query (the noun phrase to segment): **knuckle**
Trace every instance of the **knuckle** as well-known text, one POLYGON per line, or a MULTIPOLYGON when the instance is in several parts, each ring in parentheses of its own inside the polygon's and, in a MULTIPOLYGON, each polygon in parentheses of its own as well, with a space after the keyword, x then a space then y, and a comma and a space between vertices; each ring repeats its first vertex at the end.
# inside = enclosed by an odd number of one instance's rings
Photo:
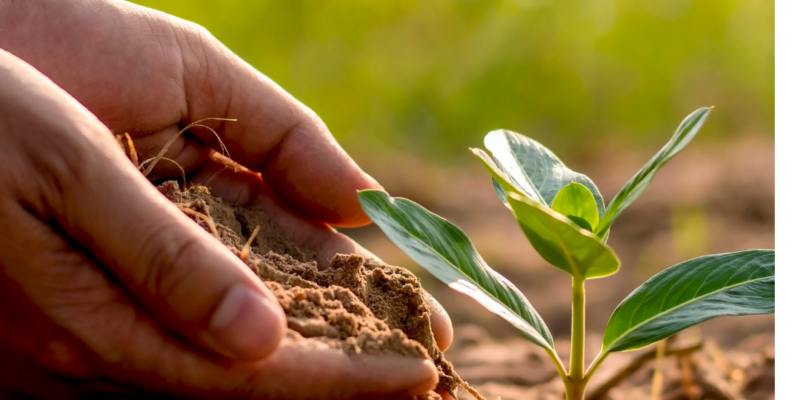
POLYGON ((193 22, 187 22, 187 30, 207 40, 216 40, 211 32, 205 27, 197 23, 193 22))

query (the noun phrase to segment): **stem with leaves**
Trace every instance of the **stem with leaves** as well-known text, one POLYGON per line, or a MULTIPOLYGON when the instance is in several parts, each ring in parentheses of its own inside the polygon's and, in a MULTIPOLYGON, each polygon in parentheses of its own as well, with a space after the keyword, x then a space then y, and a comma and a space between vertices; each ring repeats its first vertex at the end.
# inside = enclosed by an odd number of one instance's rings
POLYGON ((528 240, 545 261, 572 276, 572 332, 569 371, 565 370, 556 352, 553 339, 545 323, 521 292, 503 276, 490 268, 477 251, 468 236, 458 227, 407 199, 393 198, 383 191, 365 190, 358 194, 363 209, 391 240, 414 260, 451 288, 467 295, 514 326, 529 340, 544 349, 555 365, 564 384, 567 400, 583 400, 588 382, 610 353, 638 349, 660 341, 688 327, 718 316, 774 313, 774 250, 753 250, 699 257, 670 267, 648 280, 628 296, 613 312, 605 329, 602 350, 585 371, 585 280, 610 276, 619 270, 620 262, 614 251, 606 243, 612 223, 651 183, 656 172, 691 141, 710 112, 710 108, 701 108, 684 119, 671 139, 619 192, 606 207, 598 189, 587 176, 571 170, 549 150, 534 140, 509 131, 495 131, 488 134, 485 143, 492 156, 480 149, 472 149, 492 175, 495 191, 506 206, 511 210, 528 240))

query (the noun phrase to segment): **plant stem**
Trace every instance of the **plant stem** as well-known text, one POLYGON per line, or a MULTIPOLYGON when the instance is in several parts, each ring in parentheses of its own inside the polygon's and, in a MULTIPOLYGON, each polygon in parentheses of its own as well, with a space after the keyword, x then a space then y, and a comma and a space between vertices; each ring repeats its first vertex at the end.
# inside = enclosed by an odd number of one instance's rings
POLYGON ((585 340, 585 278, 573 275, 572 282, 572 321, 571 346, 569 372, 569 383, 566 390, 567 400, 583 400, 586 383, 584 379, 584 362, 585 340))
POLYGON ((547 353, 556 367, 558 373, 564 385, 567 386, 569 382, 569 378, 565 370, 561 361, 558 356, 555 352, 550 350, 546 350, 547 353))
POLYGON ((572 318, 571 347, 569 373, 570 379, 577 382, 583 379, 584 365, 585 333, 585 280, 580 277, 572 277, 572 318))
POLYGON ((570 384, 566 385, 566 400, 583 400, 585 395, 586 382, 582 380, 578 381, 574 381, 570 380, 570 384))
POLYGON ((596 371, 599 366, 605 359, 609 354, 605 352, 601 352, 589 366, 584 378, 587 382, 591 378, 596 371))

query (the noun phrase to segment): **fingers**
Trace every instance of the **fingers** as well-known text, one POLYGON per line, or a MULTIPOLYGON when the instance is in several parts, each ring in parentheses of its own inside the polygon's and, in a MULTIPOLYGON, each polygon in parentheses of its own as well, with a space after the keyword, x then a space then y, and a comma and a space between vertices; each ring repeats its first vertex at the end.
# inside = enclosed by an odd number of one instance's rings
MULTIPOLYGON (((258 204, 270 218, 289 238, 302 247, 317 251, 317 263, 322 268, 329 266, 331 257, 337 253, 350 254, 355 253, 370 258, 378 258, 347 237, 324 224, 312 221, 290 210, 275 198, 271 190, 256 174, 245 170, 218 154, 214 154, 191 178, 193 183, 210 187, 213 193, 230 202, 242 205, 258 204)), ((453 330, 450 317, 441 305, 426 292, 425 300, 431 313, 431 323, 434 336, 439 348, 444 351, 451 345, 453 338, 453 330)))
POLYGON ((5 194, 14 193, 20 197, 19 201, 44 221, 50 223, 91 253, 137 302, 164 324, 195 343, 231 358, 256 359, 268 355, 277 347, 285 329, 285 315, 273 296, 242 262, 162 196, 126 159, 109 132, 95 117, 62 90, 31 67, 7 53, 0 51, 0 101, 6 134, 4 144, 11 152, 2 154, 7 168, 3 181, 5 194))
POLYGON ((284 330, 285 318, 281 309, 271 294, 240 260, 165 199, 137 171, 125 164, 121 165, 118 157, 106 159, 96 165, 86 165, 95 172, 90 180, 69 183, 70 190, 63 203, 67 216, 64 220, 65 230, 83 241, 113 274, 162 321, 190 339, 204 344, 214 350, 232 358, 255 359, 266 356, 276 348, 284 330), (94 204, 90 209, 83 204, 94 204))
MULTIPOLYGON (((119 287, 115 285, 90 258, 75 249, 54 230, 20 208, 0 203, 0 214, 21 231, 9 241, 0 242, 0 255, 13 255, 16 267, 9 276, 47 316, 66 328, 91 350, 87 352, 78 351, 73 341, 53 340, 50 334, 46 343, 34 342, 30 351, 38 354, 58 352, 56 356, 45 354, 37 358, 55 360, 43 364, 50 372, 67 373, 70 378, 83 382, 85 388, 96 389, 94 383, 113 382, 132 385, 147 392, 164 393, 191 398, 245 398, 349 399, 408 398, 436 387, 438 377, 435 366, 428 359, 362 355, 351 356, 321 343, 300 338, 285 339, 271 357, 255 362, 228 362, 203 355, 175 337, 145 312, 119 287)), ((66 387, 56 385, 57 389, 40 387, 34 392, 44 398, 61 398, 66 387)), ((10 225, 1 225, 0 232, 5 234, 10 225)), ((79 397, 80 393, 72 393, 72 397, 79 397)))
POLYGON ((326 393, 332 398, 363 399, 383 398, 392 399, 404 399, 421 394, 433 389, 438 382, 438 374, 432 361, 425 359, 403 358, 395 356, 373 356, 365 355, 352 357, 321 344, 316 345, 306 344, 288 344, 279 348, 274 355, 261 364, 261 373, 263 386, 258 389, 271 393, 280 394, 277 398, 313 399, 325 397, 320 395, 326 393), (286 382, 291 382, 292 386, 287 388, 286 382))
MULTIPOLYGON (((283 203, 313 219, 339 226, 357 226, 370 223, 359 204, 356 193, 362 189, 380 188, 377 182, 362 171, 337 143, 321 120, 311 111, 273 82, 237 57, 209 35, 197 34, 190 37, 184 45, 185 86, 188 108, 184 124, 208 117, 238 118, 237 123, 218 123, 210 121, 211 126, 216 127, 233 160, 253 171, 259 172, 283 203)), ((219 150, 218 139, 205 129, 192 129, 192 133, 204 143, 219 150)))
POLYGON ((436 299, 425 291, 423 292, 425 302, 431 313, 431 328, 438 348, 444 352, 450 347, 453 341, 453 334, 454 336, 452 322, 447 312, 436 299))

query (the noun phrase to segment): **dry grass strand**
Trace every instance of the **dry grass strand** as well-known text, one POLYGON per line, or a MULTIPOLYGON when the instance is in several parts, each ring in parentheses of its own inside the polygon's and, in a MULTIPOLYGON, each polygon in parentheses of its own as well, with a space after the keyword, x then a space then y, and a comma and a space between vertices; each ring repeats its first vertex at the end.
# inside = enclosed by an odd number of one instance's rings
POLYGON ((186 126, 174 135, 161 149, 154 158, 154 160, 143 173, 146 177, 150 173, 157 163, 162 159, 164 155, 175 141, 187 130, 194 127, 202 127, 211 131, 215 136, 219 142, 223 155, 230 157, 230 155, 221 138, 214 129, 202 124, 203 122, 211 120, 220 121, 227 121, 234 122, 238 119, 223 118, 209 117, 211 118, 206 118, 193 122, 186 126))
POLYGON ((132 140, 131 136, 127 133, 115 135, 118 144, 135 166, 139 167, 138 160, 138 155, 132 140), (125 142, 122 142, 124 138, 125 142), (125 146, 127 142, 127 147, 125 146))
POLYGON ((210 187, 210 182, 220 174, 220 173, 229 168, 230 167, 225 166, 218 171, 214 173, 211 177, 209 177, 203 185, 207 187, 210 187))
POLYGON ((238 173, 239 171, 237 167, 238 164, 229 159, 227 160, 231 162, 225 162, 221 164, 223 164, 223 168, 222 168, 209 177, 203 185, 207 187, 210 187, 210 182, 215 178, 222 172, 229 169, 235 171, 233 172, 238 173))
POLYGON ((240 254, 240 258, 243 262, 247 262, 247 258, 248 258, 252 242, 253 242, 260 228, 260 225, 257 225, 251 234, 249 238, 246 243, 242 249, 240 254))
POLYGON ((131 160, 135 166, 138 166, 138 156, 132 139, 128 132, 124 132, 124 137, 126 140, 128 145, 129 151, 129 155, 131 160))
MULTIPOLYGON (((453 377, 458 385, 465 389, 469 393, 477 400, 487 400, 483 397, 473 388, 465 381, 461 377, 454 373, 453 377)), ((453 392, 448 392, 453 398, 458 399, 457 395, 453 392)))
MULTIPOLYGON (((185 171, 180 164, 176 162, 176 161, 166 157, 162 157, 161 160, 163 160, 171 162, 178 167, 182 174, 183 184, 183 189, 185 190, 187 183, 187 179, 185 171)), ((155 164, 155 157, 152 157, 142 162, 138 169, 141 170, 146 164, 150 163, 155 164)), ((145 176, 147 175, 143 173, 145 176)))
POLYGON ((478 392, 465 382, 461 381, 463 382, 461 384, 463 388, 467 390, 467 392, 471 394, 475 399, 480 400, 486 400, 485 398, 481 396, 478 392))
POLYGON ((222 240, 219 234, 215 224, 212 218, 202 213, 196 211, 190 208, 185 204, 178 204, 178 208, 185 213, 189 215, 200 219, 205 222, 217 240, 222 240))

